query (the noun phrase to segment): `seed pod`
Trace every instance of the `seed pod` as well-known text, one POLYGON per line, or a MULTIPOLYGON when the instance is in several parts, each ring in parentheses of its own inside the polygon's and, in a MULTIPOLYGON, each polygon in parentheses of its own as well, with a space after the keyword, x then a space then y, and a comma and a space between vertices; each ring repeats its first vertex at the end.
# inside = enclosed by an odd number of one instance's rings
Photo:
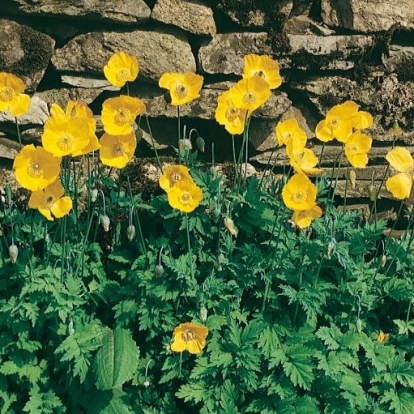
POLYGON ((233 220, 229 217, 225 217, 224 220, 224 224, 229 233, 234 236, 237 237, 238 233, 238 231, 234 224, 233 220))
POLYGON ((203 305, 200 310, 200 317, 203 322, 205 322, 207 319, 207 310, 203 305))
POLYGON ((106 215, 100 215, 100 222, 105 232, 108 232, 109 230, 110 224, 110 220, 108 216, 106 215))
POLYGON ((350 170, 349 173, 349 179, 351 186, 352 190, 355 190, 356 186, 356 174, 355 170, 350 170))
POLYGON ((126 234, 129 241, 131 241, 133 240, 135 236, 135 232, 136 230, 134 225, 129 225, 126 230, 126 234))
POLYGON ((9 248, 9 255, 11 263, 14 264, 16 263, 18 255, 18 248, 15 244, 11 244, 9 248))
POLYGON ((90 196, 91 202, 96 202, 98 195, 98 190, 95 188, 91 190, 90 196))
POLYGON ((164 267, 160 264, 159 264, 155 266, 154 272, 156 277, 161 277, 164 272, 164 267))
POLYGON ((374 202, 376 199, 377 194, 377 190, 375 186, 372 184, 371 183, 368 187, 369 200, 374 202))

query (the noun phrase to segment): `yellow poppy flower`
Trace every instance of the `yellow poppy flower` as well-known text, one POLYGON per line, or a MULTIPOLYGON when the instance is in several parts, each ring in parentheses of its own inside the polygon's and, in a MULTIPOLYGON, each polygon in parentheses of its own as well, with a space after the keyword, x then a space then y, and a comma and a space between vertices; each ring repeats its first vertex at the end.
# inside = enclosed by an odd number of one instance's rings
POLYGON ((335 106, 328 111, 325 120, 319 122, 316 128, 315 134, 320 141, 327 142, 332 140, 335 138, 339 141, 345 143, 353 131, 353 121, 358 111, 358 105, 352 101, 346 101, 345 103, 335 106))
POLYGON ((28 204, 29 208, 38 209, 41 214, 51 221, 53 220, 52 213, 55 218, 60 218, 68 214, 72 207, 72 199, 68 196, 64 196, 64 189, 59 179, 58 179, 43 190, 34 191, 31 195, 28 204))
POLYGON ((305 131, 299 127, 297 120, 293 118, 290 118, 283 121, 278 122, 276 126, 275 131, 279 146, 280 145, 286 145, 292 140, 294 140, 294 145, 297 147, 305 147, 307 139, 305 131))
POLYGON ((57 179, 60 172, 60 163, 61 159, 54 156, 41 147, 35 148, 33 144, 24 146, 14 160, 13 167, 15 170, 15 175, 17 180, 22 187, 34 191, 40 190, 45 188, 57 179))
POLYGON ((163 173, 159 180, 159 184, 162 189, 168 192, 176 183, 183 181, 188 181, 193 183, 192 178, 189 173, 189 168, 183 165, 172 165, 164 168, 163 173))
POLYGON ((137 78, 139 70, 139 66, 137 58, 124 52, 118 52, 111 56, 107 64, 103 69, 105 76, 109 82, 113 85, 117 87, 122 87, 128 82, 132 82, 137 78))
POLYGON ((315 168, 319 160, 311 149, 306 148, 295 145, 295 140, 290 140, 287 144, 286 149, 286 153, 288 156, 290 161, 290 165, 294 168, 295 172, 299 173, 303 173, 309 175, 315 175, 319 174, 323 172, 321 169, 315 168))
POLYGON ((372 126, 374 121, 373 116, 369 113, 365 111, 359 111, 354 115, 353 120, 353 128, 359 130, 368 128, 372 126))
POLYGON ((42 137, 42 143, 45 150, 58 157, 77 154, 89 144, 90 140, 90 127, 88 123, 81 119, 72 118, 60 115, 53 115, 46 121, 42 137))
POLYGON ((72 155, 75 156, 85 155, 97 150, 101 148, 101 145, 96 135, 95 134, 91 134, 90 136, 89 134, 89 141, 87 145, 82 149, 78 151, 74 151, 72 155))
POLYGON ((235 135, 243 133, 244 129, 247 110, 245 109, 241 109, 236 107, 232 99, 232 91, 228 90, 223 93, 218 99, 218 105, 215 112, 215 118, 220 125, 224 125, 225 129, 231 134, 235 135))
POLYGON ((404 199, 410 196, 414 174, 414 161, 410 153, 406 148, 396 147, 389 152, 386 156, 387 161, 389 162, 392 168, 399 172, 399 173, 387 179, 386 186, 387 190, 391 192, 393 196, 399 199, 404 199))
POLYGON ((293 214, 292 219, 296 225, 300 228, 305 228, 309 227, 312 221, 313 220, 322 216, 322 211, 320 207, 315 204, 314 206, 309 209, 303 210, 295 210, 293 214))
POLYGON ((265 55, 261 56, 253 54, 249 54, 244 56, 244 66, 243 79, 250 78, 257 76, 261 77, 269 84, 269 88, 272 89, 278 88, 282 84, 282 79, 280 75, 278 63, 269 57, 265 55))
POLYGON ((171 207, 187 213, 194 211, 199 205, 203 197, 203 193, 201 189, 193 182, 188 180, 189 181, 177 181, 174 186, 169 189, 167 193, 169 203, 171 207))
POLYGON ((389 335, 389 333, 385 333, 381 331, 380 332, 377 339, 378 342, 384 342, 388 339, 389 335))
POLYGON ((29 95, 23 93, 25 89, 25 83, 18 77, 10 73, 0 72, 0 111, 3 112, 9 110, 10 114, 15 117, 23 115, 28 112, 30 104, 30 99, 29 95))
POLYGON ((287 208, 294 210, 307 210, 312 208, 315 204, 317 192, 317 188, 304 173, 299 173, 290 178, 284 187, 282 191, 282 197, 285 204, 287 208))
POLYGON ((206 339, 209 332, 208 328, 202 325, 197 325, 189 322, 178 325, 174 330, 173 337, 173 341, 171 345, 171 350, 175 352, 180 352, 187 351, 192 354, 196 354, 200 353, 206 344, 206 339))
POLYGON ((248 110, 249 114, 260 107, 268 100, 271 95, 269 85, 262 77, 256 76, 255 77, 243 79, 234 85, 231 89, 234 105, 239 108, 248 110))
POLYGON ((133 132, 132 125, 137 116, 145 112, 146 108, 144 103, 140 99, 123 95, 121 96, 107 99, 103 102, 101 116, 101 120, 103 124, 105 132, 112 135, 126 135, 133 132))
POLYGON ((171 104, 175 106, 179 106, 187 103, 199 97, 204 78, 200 75, 190 72, 184 74, 176 73, 164 73, 159 80, 159 87, 169 90, 171 98, 171 104))
POLYGON ((105 133, 100 140, 100 158, 103 164, 113 167, 120 168, 124 168, 133 157, 137 144, 136 135, 133 133, 126 135, 116 135, 116 136, 105 133))
POLYGON ((364 134, 359 131, 356 131, 349 137, 345 145, 345 153, 348 160, 351 165, 356 168, 365 168, 368 162, 368 157, 367 152, 371 149, 372 139, 368 135, 364 134))

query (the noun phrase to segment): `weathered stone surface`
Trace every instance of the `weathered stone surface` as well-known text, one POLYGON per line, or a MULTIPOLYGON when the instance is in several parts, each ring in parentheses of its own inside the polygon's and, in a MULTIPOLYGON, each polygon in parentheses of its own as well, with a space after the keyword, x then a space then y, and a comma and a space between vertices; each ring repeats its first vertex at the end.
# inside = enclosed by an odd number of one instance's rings
POLYGON ((34 91, 40 82, 47 68, 54 49, 54 40, 45 34, 38 32, 27 26, 19 24, 10 20, 0 19, 0 71, 10 72, 22 78, 25 82, 27 87, 27 91, 34 91))
POLYGON ((105 79, 99 79, 82 76, 61 75, 61 79, 62 83, 80 88, 99 91, 105 90, 114 91, 118 91, 122 88, 113 86, 110 82, 105 79))
POLYGON ((8 139, 4 137, 0 137, 0 158, 4 158, 14 160, 14 159, 20 150, 20 144, 12 140, 8 139))
POLYGON ((383 54, 382 61, 386 69, 390 73, 397 73, 399 81, 414 81, 414 47, 405 46, 391 45, 389 49, 388 57, 383 54))
POLYGON ((218 4, 218 9, 224 13, 233 21, 243 27, 275 27, 280 26, 292 11, 294 6, 291 0, 270 1, 268 0, 257 0, 253 2, 249 1, 231 0, 223 0, 218 4))
POLYGON ((212 9, 200 3, 191 2, 183 0, 157 0, 151 14, 151 18, 162 23, 171 24, 175 25, 189 32, 197 34, 216 34, 216 27, 212 9))
POLYGON ((103 76, 103 68, 113 53, 121 50, 137 56, 140 67, 139 77, 157 81, 164 72, 176 72, 197 71, 194 57, 187 39, 179 34, 135 30, 135 31, 120 33, 116 32, 92 33, 79 36, 73 39, 61 49, 56 50, 55 56, 51 60, 56 69, 64 71, 82 72, 88 74, 98 74, 103 76))
POLYGON ((321 0, 321 15, 323 20, 327 25, 345 28, 362 32, 368 32, 385 31, 395 24, 410 28, 414 28, 414 9, 412 0, 372 0, 368 2, 365 0, 321 0))
POLYGON ((200 48, 198 57, 203 71, 210 74, 222 73, 223 74, 242 74, 244 63, 243 59, 245 54, 251 53, 262 54, 271 54, 271 48, 266 44, 267 38, 267 33, 263 32, 257 33, 249 33, 233 33, 219 34, 214 36, 211 42, 200 48))
MULTIPOLYGON (((19 125, 43 125, 47 119, 49 115, 49 111, 46 103, 37 97, 33 96, 31 99, 29 110, 26 114, 18 117, 18 121, 19 125)), ((0 122, 15 122, 15 118, 8 113, 0 112, 0 122)))
POLYGON ((372 36, 356 35, 327 36, 307 35, 300 35, 292 34, 287 36, 289 40, 290 48, 289 56, 292 62, 291 66, 303 70, 309 69, 328 70, 347 70, 355 67, 355 61, 361 59, 361 57, 373 44, 374 40, 372 36))
POLYGON ((5 10, 33 15, 49 15, 73 18, 87 18, 93 20, 107 20, 119 23, 144 23, 149 19, 151 11, 144 0, 125 0, 121 1, 117 0, 54 0, 2 0, 7 2, 4 4, 5 10))
POLYGON ((37 97, 48 105, 55 103, 59 105, 63 108, 66 108, 67 102, 71 100, 78 100, 83 102, 89 105, 91 103, 100 95, 101 91, 100 89, 74 88, 61 88, 59 89, 51 89, 44 91, 35 93, 35 97, 37 97))

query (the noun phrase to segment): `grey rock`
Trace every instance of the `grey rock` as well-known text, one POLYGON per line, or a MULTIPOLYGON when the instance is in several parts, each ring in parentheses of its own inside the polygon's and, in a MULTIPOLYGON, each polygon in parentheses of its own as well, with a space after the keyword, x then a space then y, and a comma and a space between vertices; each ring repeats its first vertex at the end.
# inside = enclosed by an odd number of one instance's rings
POLYGON ((104 90, 115 91, 119 91, 121 88, 113 86, 110 82, 105 79, 99 79, 88 77, 83 76, 79 76, 61 75, 61 81, 65 84, 85 89, 101 91, 104 90))
POLYGON ((322 35, 326 36, 333 35, 335 32, 331 29, 317 23, 307 16, 300 15, 298 16, 294 16, 288 19, 285 23, 283 27, 283 32, 287 34, 311 34, 322 35))
POLYGON ((10 20, 0 19, 0 71, 13 73, 23 79, 26 84, 26 91, 31 92, 35 90, 40 82, 49 64, 53 51, 55 43, 52 38, 29 27, 10 20))
POLYGON ((140 67, 139 78, 157 81, 164 72, 178 72, 197 71, 194 57, 187 39, 178 33, 174 34, 169 33, 134 30, 136 31, 120 33, 116 32, 90 33, 76 37, 62 48, 57 50, 52 60, 54 67, 60 71, 68 71, 86 74, 103 75, 103 67, 108 61, 112 54, 119 51, 124 51, 130 54, 137 56, 140 67))
POLYGON ((383 55, 382 60, 386 70, 390 73, 393 72, 397 74, 400 81, 414 81, 414 47, 405 46, 391 45, 389 49, 388 56, 383 55))
POLYGON ((19 143, 5 137, 0 136, 0 158, 4 158, 12 160, 14 160, 14 159, 20 150, 20 146, 19 143))
POLYGON ((372 0, 368 2, 365 0, 321 0, 321 14, 323 22, 330 26, 340 27, 362 32, 370 32, 387 31, 395 24, 410 28, 414 28, 414 9, 412 0, 372 0))
POLYGON ((207 45, 200 47, 198 56, 201 67, 204 72, 211 74, 221 73, 222 74, 242 74, 243 70, 244 60, 243 62, 244 55, 251 53, 262 54, 272 54, 270 46, 266 44, 268 35, 264 32, 259 33, 236 33, 216 34, 213 38, 207 45))
POLYGON ((151 14, 151 18, 160 22, 177 26, 186 31, 197 34, 209 34, 211 35, 216 33, 216 27, 212 9, 198 2, 192 2, 181 0, 157 0, 151 14))
MULTIPOLYGON (((31 98, 29 110, 27 113, 17 118, 19 125, 43 125, 49 116, 49 111, 46 103, 37 97, 35 96, 31 98)), ((0 122, 15 122, 15 118, 8 113, 0 112, 0 122)))
POLYGON ((6 10, 10 10, 15 11, 16 7, 18 12, 31 15, 48 15, 73 18, 85 18, 93 20, 104 20, 113 21, 119 23, 144 23, 149 19, 151 11, 147 5, 143 0, 124 0, 122 1, 116 0, 40 0, 14 0, 12 6, 6 6, 6 10))
POLYGON ((51 89, 44 91, 40 92, 36 92, 35 97, 37 97, 43 101, 49 106, 54 103, 55 103, 62 107, 62 108, 66 108, 67 103, 71 100, 76 100, 81 101, 88 105, 91 103, 100 95, 101 91, 100 89, 78 88, 62 88, 58 89, 51 89))

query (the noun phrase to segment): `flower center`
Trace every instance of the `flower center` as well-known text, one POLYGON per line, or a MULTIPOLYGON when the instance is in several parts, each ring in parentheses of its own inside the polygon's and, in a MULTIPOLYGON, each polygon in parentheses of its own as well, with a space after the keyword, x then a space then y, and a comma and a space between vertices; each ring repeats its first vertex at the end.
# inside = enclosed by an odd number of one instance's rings
POLYGON ((351 155, 356 155, 358 152, 358 146, 355 144, 349 144, 348 147, 348 153, 351 155))
POLYGON ((306 202, 307 198, 306 192, 302 190, 298 190, 300 191, 296 191, 292 196, 292 200, 296 203, 301 203, 306 202))
POLYGON ((127 81, 131 75, 131 73, 129 69, 123 68, 119 70, 116 76, 118 81, 127 81))
POLYGON ((186 329, 182 334, 182 339, 186 342, 193 340, 196 336, 194 332, 193 332, 188 329, 186 329))
POLYGON ((32 163, 29 163, 27 168, 27 172, 30 177, 33 178, 37 179, 43 176, 43 171, 41 167, 38 163, 32 163))
POLYGON ((46 199, 46 203, 49 208, 52 206, 54 200, 52 196, 50 196, 46 199))
POLYGON ((177 85, 175 89, 175 93, 178 99, 182 99, 186 98, 187 94, 187 88, 183 85, 177 85))
POLYGON ((245 104, 250 105, 255 104, 257 100, 257 96, 256 93, 252 92, 248 92, 244 94, 243 99, 243 100, 245 104))
POLYGON ((329 127, 332 129, 334 129, 338 128, 339 124, 339 118, 335 118, 337 117, 333 118, 332 118, 329 123, 329 127))
POLYGON ((14 90, 10 87, 4 87, 0 92, 0 101, 7 102, 13 101, 12 100, 14 96, 14 90))
POLYGON ((261 70, 254 72, 254 76, 256 76, 260 77, 265 78, 265 73, 261 70))
POLYGON ((286 132, 282 134, 283 141, 287 144, 290 140, 292 136, 292 133, 290 132, 286 132))
POLYGON ((240 110, 234 107, 229 107, 226 111, 225 115, 227 119, 231 122, 233 122, 238 117, 240 110))
POLYGON ((128 109, 120 108, 117 112, 115 116, 115 123, 118 125, 123 125, 131 122, 131 113, 128 109))
POLYGON ((412 165, 406 170, 406 174, 408 174, 413 181, 414 179, 414 164, 412 165))
POLYGON ((115 144, 113 148, 113 152, 114 156, 120 156, 124 155, 125 151, 124 146, 120 144, 115 144))
POLYGON ((190 193, 188 192, 184 192, 180 195, 179 199, 181 204, 184 205, 189 205, 191 203, 192 197, 190 193))
POLYGON ((178 172, 173 172, 170 177, 172 182, 177 182, 181 180, 181 178, 182 178, 180 173, 178 172))
POLYGON ((69 134, 62 134, 59 138, 57 142, 57 147, 63 151, 69 151, 73 148, 75 141, 73 135, 69 134))

